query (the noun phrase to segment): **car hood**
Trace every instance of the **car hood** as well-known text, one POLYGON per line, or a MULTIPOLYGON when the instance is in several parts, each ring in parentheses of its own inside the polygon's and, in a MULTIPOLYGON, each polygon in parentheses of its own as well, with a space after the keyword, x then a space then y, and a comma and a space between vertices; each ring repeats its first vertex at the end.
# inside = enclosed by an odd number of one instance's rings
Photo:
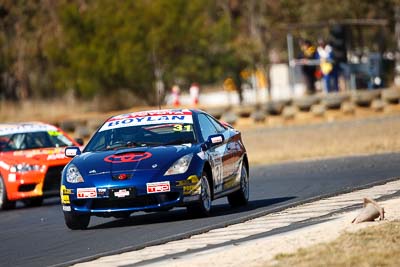
POLYGON ((132 171, 144 170, 161 171, 166 170, 177 160, 181 157, 190 153, 197 151, 199 147, 191 145, 180 145, 178 146, 141 147, 107 151, 89 152, 85 152, 79 156, 75 157, 71 163, 75 164, 83 176, 100 174, 105 173, 131 172, 132 171))
POLYGON ((0 155, 1 160, 10 164, 14 164, 24 162, 30 164, 45 164, 52 165, 53 161, 55 164, 62 163, 66 164, 70 159, 64 156, 64 152, 65 148, 41 148, 43 149, 21 150, 19 151, 1 152, 0 155))

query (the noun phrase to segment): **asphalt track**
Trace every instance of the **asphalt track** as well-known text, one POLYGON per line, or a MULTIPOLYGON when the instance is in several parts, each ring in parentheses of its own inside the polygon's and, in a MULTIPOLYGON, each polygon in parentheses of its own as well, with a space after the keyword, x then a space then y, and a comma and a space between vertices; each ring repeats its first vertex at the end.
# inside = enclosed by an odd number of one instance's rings
POLYGON ((185 237, 215 227, 241 221, 247 218, 274 211, 306 201, 324 196, 347 192, 373 184, 382 183, 395 177, 400 177, 400 153, 369 156, 361 156, 261 166, 251 168, 251 195, 249 205, 244 208, 231 209, 225 199, 213 202, 213 210, 210 218, 191 218, 183 208, 161 213, 135 213, 128 219, 99 218, 93 217, 87 231, 72 231, 67 229, 64 223, 59 199, 55 198, 46 200, 44 206, 36 208, 24 208, 20 206, 16 210, 0 212, 0 266, 38 266, 65 265, 85 259, 90 259, 96 256, 135 249, 169 240, 185 237))

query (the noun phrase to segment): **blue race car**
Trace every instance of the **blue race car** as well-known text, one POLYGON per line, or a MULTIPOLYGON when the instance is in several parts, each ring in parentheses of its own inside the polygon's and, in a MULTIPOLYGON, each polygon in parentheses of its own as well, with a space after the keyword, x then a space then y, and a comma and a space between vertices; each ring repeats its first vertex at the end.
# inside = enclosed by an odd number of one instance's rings
POLYGON ((230 206, 238 206, 247 204, 249 196, 249 166, 246 151, 239 132, 228 125, 222 123, 203 111, 186 109, 178 110, 173 109, 130 113, 111 117, 98 129, 82 152, 78 147, 68 147, 65 151, 65 155, 73 158, 63 171, 60 194, 66 225, 71 229, 86 229, 92 216, 124 218, 136 211, 154 211, 167 210, 179 206, 185 206, 189 212, 199 216, 206 216, 210 214, 212 200, 227 196, 230 206))

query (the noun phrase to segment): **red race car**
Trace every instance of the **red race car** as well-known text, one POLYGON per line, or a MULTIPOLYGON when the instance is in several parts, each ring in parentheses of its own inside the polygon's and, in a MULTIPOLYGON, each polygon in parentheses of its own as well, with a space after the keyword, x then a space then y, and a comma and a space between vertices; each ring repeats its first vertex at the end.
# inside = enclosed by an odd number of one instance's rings
POLYGON ((17 200, 22 200, 28 206, 41 206, 44 196, 59 195, 61 175, 61 171, 70 159, 64 156, 64 150, 66 146, 82 145, 82 142, 73 139, 60 129, 52 125, 37 122, 24 123, 0 124, 0 209, 10 209, 15 208, 17 200))

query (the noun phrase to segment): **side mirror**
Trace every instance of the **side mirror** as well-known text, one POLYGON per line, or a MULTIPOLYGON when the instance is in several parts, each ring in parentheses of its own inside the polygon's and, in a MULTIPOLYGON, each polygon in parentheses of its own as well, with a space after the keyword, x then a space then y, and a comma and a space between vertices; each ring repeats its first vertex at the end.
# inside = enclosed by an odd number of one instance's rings
POLYGON ((72 158, 76 156, 81 154, 81 152, 80 148, 75 146, 70 146, 72 147, 67 147, 65 150, 65 156, 68 157, 72 158))
POLYGON ((204 149, 202 150, 207 150, 207 149, 223 143, 225 139, 223 134, 213 134, 215 135, 210 135, 207 140, 202 147, 204 149))
POLYGON ((76 138, 75 141, 81 146, 85 145, 84 144, 84 142, 83 138, 76 138))

